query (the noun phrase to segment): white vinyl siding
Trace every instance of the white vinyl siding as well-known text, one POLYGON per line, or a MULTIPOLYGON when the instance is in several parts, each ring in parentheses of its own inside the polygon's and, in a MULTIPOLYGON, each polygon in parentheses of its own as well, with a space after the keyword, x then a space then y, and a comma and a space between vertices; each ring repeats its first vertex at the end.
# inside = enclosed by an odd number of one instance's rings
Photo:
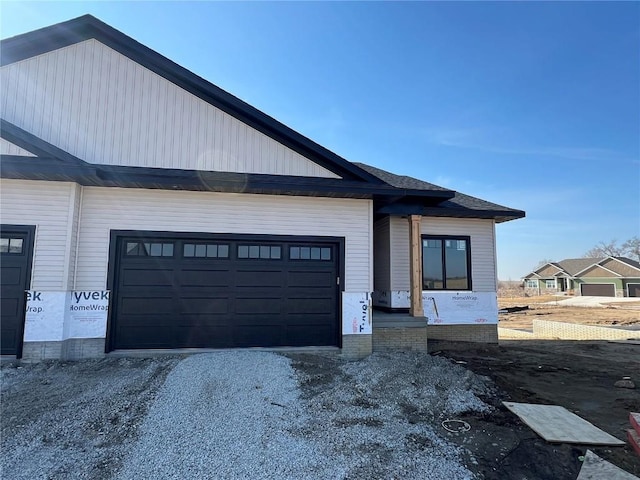
POLYGON ((375 222, 374 227, 374 289, 377 291, 391 291, 390 276, 390 223, 389 216, 375 222))
POLYGON ((69 221, 73 211, 76 184, 63 182, 52 182, 3 179, 0 183, 0 214, 3 224, 36 225, 34 253, 30 288, 34 290, 51 291, 63 291, 70 288, 69 280, 72 274, 70 268, 71 247, 69 221))
POLYGON ((69 255, 69 289, 75 289, 75 268, 77 257, 77 244, 79 228, 79 215, 81 204, 83 187, 77 184, 74 184, 74 190, 72 193, 72 205, 70 205, 68 225, 70 242, 69 255))
POLYGON ((0 154, 5 155, 23 156, 34 157, 34 154, 0 137, 0 154))
MULTIPOLYGON (((421 234, 426 235, 458 235, 471 237, 471 255, 472 287, 474 291, 483 292, 495 292, 497 283, 496 276, 495 241, 495 226, 493 220, 428 217, 422 217, 421 234)), ((409 224, 407 218, 391 217, 391 290, 398 291, 410 290, 409 232, 409 224)))
POLYGON ((277 235, 297 235, 345 237, 346 247, 346 291, 370 292, 372 288, 371 258, 372 254, 372 202, 368 200, 354 200, 325 198, 194 192, 88 187, 84 187, 81 214, 76 285, 78 289, 102 289, 106 287, 110 230, 136 230, 180 232, 237 233, 277 235))
POLYGON ((338 176, 167 80, 97 41, 92 39, 2 67, 1 72, 1 108, 5 119, 50 143, 90 163, 116 165, 334 178, 338 176))

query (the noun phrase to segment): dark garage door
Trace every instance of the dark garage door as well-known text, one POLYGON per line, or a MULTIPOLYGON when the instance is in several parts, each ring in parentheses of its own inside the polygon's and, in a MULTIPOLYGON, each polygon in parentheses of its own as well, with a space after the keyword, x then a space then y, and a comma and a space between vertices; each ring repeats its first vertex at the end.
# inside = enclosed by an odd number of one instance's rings
POLYGON ((20 350, 24 323, 26 291, 29 287, 32 255, 34 227, 24 226, 15 226, 1 225, 0 231, 0 354, 5 355, 18 355, 20 350))
POLYGON ((628 285, 627 283, 628 291, 628 296, 631 297, 640 297, 640 283, 629 283, 628 285))
POLYGON ((266 346, 313 346, 338 345, 338 269, 339 243, 333 242, 300 240, 275 241, 261 237, 218 237, 214 238, 130 237, 117 237, 115 277, 110 336, 112 349, 157 348, 216 348, 266 346))
POLYGON ((611 284, 581 284, 581 296, 596 296, 615 297, 615 285, 611 284))

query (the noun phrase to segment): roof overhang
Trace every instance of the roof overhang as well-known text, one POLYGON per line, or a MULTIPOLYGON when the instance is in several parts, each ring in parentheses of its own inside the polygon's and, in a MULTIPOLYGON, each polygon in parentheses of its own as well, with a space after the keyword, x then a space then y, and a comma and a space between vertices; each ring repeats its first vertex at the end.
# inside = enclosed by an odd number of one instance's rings
POLYGON ((444 192, 435 191, 432 198, 440 200, 431 204, 406 201, 388 204, 381 204, 374 212, 379 215, 391 215, 398 216, 417 215, 433 217, 469 218, 484 219, 492 219, 499 223, 525 217, 525 212, 517 210, 483 210, 460 208, 444 207, 438 207, 439 202, 450 199, 454 196, 437 195, 435 194, 444 192))

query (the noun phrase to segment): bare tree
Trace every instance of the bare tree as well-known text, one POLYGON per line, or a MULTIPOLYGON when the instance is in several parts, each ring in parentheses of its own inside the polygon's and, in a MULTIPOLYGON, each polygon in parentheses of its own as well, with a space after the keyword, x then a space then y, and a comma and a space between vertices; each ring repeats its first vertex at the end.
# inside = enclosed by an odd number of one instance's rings
POLYGON ((614 239, 607 243, 603 241, 600 242, 594 247, 585 253, 585 257, 592 258, 600 258, 610 256, 622 256, 622 247, 618 243, 617 239, 614 239))
POLYGON ((624 242, 622 246, 624 253, 624 255, 632 259, 640 262, 640 237, 635 236, 624 242))
POLYGON ((555 261, 551 259, 543 259, 539 261, 535 269, 537 269, 549 263, 553 263, 555 261))
POLYGON ((587 252, 585 253, 585 257, 594 258, 600 258, 608 256, 625 256, 637 261, 640 261, 640 239, 638 236, 634 236, 621 244, 615 239, 608 242, 600 241, 597 245, 587 252))

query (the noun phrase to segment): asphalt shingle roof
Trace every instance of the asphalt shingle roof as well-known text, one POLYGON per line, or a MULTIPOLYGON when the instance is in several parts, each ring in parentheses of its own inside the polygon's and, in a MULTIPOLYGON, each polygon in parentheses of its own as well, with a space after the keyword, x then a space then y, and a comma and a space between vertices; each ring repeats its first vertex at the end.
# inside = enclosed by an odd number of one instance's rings
POLYGON ((559 266, 565 271, 572 276, 594 264, 598 263, 604 260, 607 257, 602 257, 600 258, 587 258, 565 259, 558 262, 554 262, 554 264, 559 266))
MULTIPOLYGON (((437 207, 432 207, 425 210, 425 214, 431 215, 456 216, 454 213, 460 216, 469 216, 483 212, 487 213, 490 212, 496 216, 498 221, 520 218, 524 216, 524 212, 519 210, 510 208, 475 197, 461 193, 456 191, 454 197, 438 204, 437 207)), ((443 187, 411 177, 403 175, 397 175, 387 171, 362 163, 354 163, 359 167, 382 180, 386 183, 397 188, 423 190, 429 190, 452 191, 443 187)))
MULTIPOLYGON (((591 266, 599 264, 608 258, 615 258, 633 267, 640 269, 640 262, 624 257, 619 256, 615 257, 592 257, 582 258, 566 259, 556 262, 552 262, 552 265, 559 267, 572 277, 591 266)), ((605 267, 624 276, 623 272, 617 270, 614 264, 605 267)), ((535 270, 538 271, 545 267, 543 266, 535 270)))
POLYGON ((397 188, 421 190, 428 190, 451 191, 449 189, 408 176, 395 174, 367 164, 356 162, 352 163, 390 185, 397 188))

